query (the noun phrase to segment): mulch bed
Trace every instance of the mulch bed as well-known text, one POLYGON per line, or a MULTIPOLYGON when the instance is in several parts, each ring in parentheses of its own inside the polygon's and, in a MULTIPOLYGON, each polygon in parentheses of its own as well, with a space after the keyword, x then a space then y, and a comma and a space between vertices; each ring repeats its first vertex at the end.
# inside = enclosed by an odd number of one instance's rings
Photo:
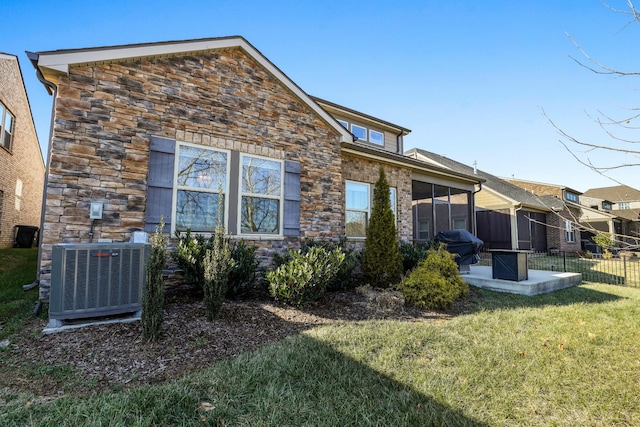
POLYGON ((477 295, 459 303, 449 312, 428 311, 381 302, 371 297, 371 292, 347 291, 329 293, 318 302, 302 309, 293 308, 262 297, 243 300, 225 301, 218 319, 211 323, 206 320, 201 296, 192 290, 179 289, 167 294, 161 336, 158 341, 152 343, 142 340, 140 321, 89 326, 46 335, 38 333, 47 325, 45 320, 35 319, 22 337, 13 340, 8 347, 9 364, 0 370, 0 386, 17 391, 29 391, 41 396, 58 396, 68 394, 79 394, 147 384, 158 384, 176 379, 226 358, 230 358, 319 325, 335 322, 387 319, 420 322, 447 319, 467 309, 477 295), (69 376, 55 374, 66 366, 80 373, 82 380, 71 386, 63 381, 69 376))

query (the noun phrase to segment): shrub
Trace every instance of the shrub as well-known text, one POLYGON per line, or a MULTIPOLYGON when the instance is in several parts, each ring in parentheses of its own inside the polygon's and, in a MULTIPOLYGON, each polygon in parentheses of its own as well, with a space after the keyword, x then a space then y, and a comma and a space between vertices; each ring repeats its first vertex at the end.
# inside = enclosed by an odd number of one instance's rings
MULTIPOLYGON (((172 257, 183 273, 184 278, 190 283, 202 287, 205 279, 204 259, 207 250, 213 250, 215 243, 215 233, 207 238, 200 234, 193 236, 190 229, 183 233, 175 232, 178 239, 176 250, 172 253, 172 257)), ((248 246, 244 241, 232 242, 231 249, 234 266, 229 275, 227 296, 231 298, 238 296, 251 290, 255 282, 257 268, 259 264, 255 253, 257 246, 248 246)))
POLYGON ((230 272, 235 267, 235 262, 232 258, 232 253, 228 236, 225 233, 224 227, 218 226, 215 230, 212 237, 213 244, 211 249, 207 248, 205 254, 203 261, 204 273, 204 298, 205 312, 207 320, 212 321, 217 317, 221 308, 226 294, 230 272))
POLYGON ((366 235, 366 239, 362 255, 362 271, 366 282, 374 287, 385 288, 395 285, 400 281, 403 271, 402 257, 398 247, 398 238, 395 225, 394 215, 390 205, 390 193, 384 170, 380 166, 379 173, 379 178, 374 187, 374 197, 371 216, 366 235))
POLYGON ((416 306, 427 309, 449 309, 455 300, 468 294, 469 288, 460 275, 453 255, 445 250, 442 244, 436 249, 428 249, 427 256, 402 282, 399 287, 407 302, 416 306))
MULTIPOLYGON (((355 287, 353 276, 354 271, 358 266, 360 260, 357 252, 347 246, 347 240, 343 236, 338 243, 327 241, 317 241, 313 239, 309 239, 302 244, 299 252, 303 254, 307 253, 312 248, 320 247, 328 252, 332 252, 337 249, 344 254, 344 259, 334 279, 327 283, 326 290, 331 291, 342 290, 355 287)), ((292 251, 289 251, 283 255, 276 253, 273 257, 273 263, 274 269, 289 262, 292 258, 292 251)))
POLYGON ((163 235, 161 231, 165 226, 162 220, 161 224, 157 226, 155 231, 150 238, 151 247, 149 256, 146 265, 146 284, 142 302, 142 314, 141 318, 143 338, 148 341, 156 341, 159 336, 161 325, 163 320, 164 290, 163 271, 166 265, 167 240, 163 235))
POLYGON ((248 246, 243 240, 232 243, 232 258, 235 264, 229 274, 228 287, 226 297, 230 298, 234 298, 247 293, 252 290, 256 280, 256 271, 259 265, 256 255, 257 246, 248 246))
POLYGON ((336 279, 346 255, 338 248, 329 251, 321 246, 309 247, 306 252, 300 251, 289 251, 289 260, 275 269, 267 272, 265 277, 269 284, 269 291, 272 297, 295 306, 300 306, 316 300, 322 296, 326 290, 327 284, 336 279))
POLYGON ((404 274, 414 269, 419 263, 421 261, 426 258, 428 249, 435 248, 434 243, 435 241, 432 240, 427 243, 416 243, 401 241, 399 243, 399 249, 402 256, 404 274))

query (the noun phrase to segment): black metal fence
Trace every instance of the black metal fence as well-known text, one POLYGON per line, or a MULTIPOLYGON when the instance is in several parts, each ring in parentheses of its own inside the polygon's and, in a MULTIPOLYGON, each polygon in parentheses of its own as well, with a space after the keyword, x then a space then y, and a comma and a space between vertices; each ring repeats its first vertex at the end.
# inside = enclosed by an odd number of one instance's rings
MULTIPOLYGON (((528 254, 528 269, 539 270, 582 273, 583 281, 640 287, 640 254, 634 253, 607 258, 581 257, 563 252, 533 252, 528 254)), ((491 253, 482 251, 480 265, 491 266, 491 253)))

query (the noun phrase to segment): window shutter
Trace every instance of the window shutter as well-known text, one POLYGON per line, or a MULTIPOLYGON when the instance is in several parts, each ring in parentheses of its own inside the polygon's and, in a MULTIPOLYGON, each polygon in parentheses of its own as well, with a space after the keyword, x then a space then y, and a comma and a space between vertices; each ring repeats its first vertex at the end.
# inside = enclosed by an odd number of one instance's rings
POLYGON ((285 161, 284 186, 284 227, 283 234, 286 236, 296 236, 300 235, 300 163, 292 161, 285 161))
POLYGON ((159 225, 162 217, 165 223, 164 232, 169 232, 171 229, 172 215, 172 203, 175 157, 175 153, 176 141, 167 138, 151 137, 150 146, 148 179, 146 213, 145 222, 145 231, 150 232, 154 232, 157 225, 159 225))

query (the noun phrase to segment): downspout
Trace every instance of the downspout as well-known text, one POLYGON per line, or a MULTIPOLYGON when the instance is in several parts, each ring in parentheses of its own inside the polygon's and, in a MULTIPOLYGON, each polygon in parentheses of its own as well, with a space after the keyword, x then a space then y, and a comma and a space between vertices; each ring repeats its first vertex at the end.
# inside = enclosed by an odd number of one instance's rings
MULTIPOLYGON (((31 52, 25 52, 31 61, 36 71, 36 76, 40 82, 44 85, 48 93, 53 96, 50 126, 49 140, 49 144, 47 152, 47 159, 45 169, 44 185, 42 199, 40 229, 38 236, 38 265, 35 284, 39 285, 40 283, 42 256, 42 245, 44 230, 48 181, 50 169, 55 112, 55 106, 57 95, 57 86, 45 79, 38 65, 39 54, 31 52)), ((40 295, 40 299, 42 299, 42 295, 40 295)))
POLYGON ((401 145, 400 141, 402 136, 404 132, 404 130, 401 130, 399 134, 396 137, 396 152, 399 154, 403 154, 401 151, 400 147, 401 145))

